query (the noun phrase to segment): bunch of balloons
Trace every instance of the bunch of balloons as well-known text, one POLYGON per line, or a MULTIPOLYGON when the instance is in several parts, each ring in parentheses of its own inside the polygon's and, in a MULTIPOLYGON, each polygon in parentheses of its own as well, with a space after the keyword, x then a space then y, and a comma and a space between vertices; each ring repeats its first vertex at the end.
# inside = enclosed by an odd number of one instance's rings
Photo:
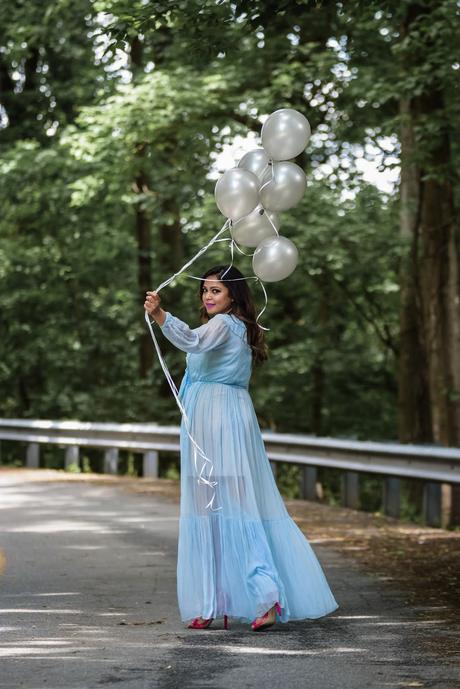
POLYGON ((293 242, 287 238, 279 235, 280 219, 279 213, 295 206, 302 199, 307 183, 304 171, 290 160, 304 151, 311 135, 311 128, 306 117, 295 109, 285 108, 273 112, 264 123, 261 134, 262 146, 246 153, 236 167, 227 170, 217 182, 215 189, 215 199, 220 212, 229 219, 233 242, 246 247, 256 247, 252 257, 254 274, 263 281, 274 282, 284 279, 294 271, 298 260, 298 251, 293 242))

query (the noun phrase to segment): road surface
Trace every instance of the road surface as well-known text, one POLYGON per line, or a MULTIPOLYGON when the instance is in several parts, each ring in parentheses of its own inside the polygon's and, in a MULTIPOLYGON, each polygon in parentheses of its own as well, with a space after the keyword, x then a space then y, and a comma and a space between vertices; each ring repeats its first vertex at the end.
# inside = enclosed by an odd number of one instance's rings
POLYGON ((424 645, 431 635, 444 633, 434 620, 424 621, 405 602, 404 594, 359 571, 359 567, 333 550, 312 543, 341 608, 325 618, 277 625, 266 632, 253 633, 249 626, 230 619, 230 629, 225 632, 220 621, 204 631, 186 629, 179 616, 176 595, 176 568, 178 504, 165 497, 131 493, 120 486, 73 482, 32 482, 12 472, 0 474, 0 689, 95 689, 114 686, 118 689, 246 689, 266 686, 275 689, 379 689, 419 687, 453 689, 460 669, 429 654, 424 645))

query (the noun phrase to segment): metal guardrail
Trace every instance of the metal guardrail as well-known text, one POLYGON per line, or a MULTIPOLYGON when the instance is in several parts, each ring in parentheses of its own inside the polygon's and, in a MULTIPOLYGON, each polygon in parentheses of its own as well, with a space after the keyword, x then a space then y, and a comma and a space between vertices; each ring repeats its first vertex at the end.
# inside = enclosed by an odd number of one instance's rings
MULTIPOLYGON (((423 513, 427 524, 448 526, 457 510, 460 480, 460 448, 354 441, 303 435, 267 432, 262 433, 267 454, 276 477, 276 462, 286 462, 302 466, 301 479, 301 495, 306 499, 317 499, 317 467, 326 467, 342 470, 342 505, 359 509, 359 473, 381 475, 384 481, 384 513, 398 518, 400 510, 400 480, 405 477, 424 481, 423 513)), ((117 474, 120 449, 143 454, 143 477, 157 477, 159 467, 158 452, 180 452, 180 428, 176 426, 161 426, 154 424, 123 424, 41 420, 0 419, 0 440, 27 442, 26 466, 39 467, 40 444, 51 444, 66 448, 65 467, 79 463, 80 447, 99 448, 104 451, 104 472, 117 474)))

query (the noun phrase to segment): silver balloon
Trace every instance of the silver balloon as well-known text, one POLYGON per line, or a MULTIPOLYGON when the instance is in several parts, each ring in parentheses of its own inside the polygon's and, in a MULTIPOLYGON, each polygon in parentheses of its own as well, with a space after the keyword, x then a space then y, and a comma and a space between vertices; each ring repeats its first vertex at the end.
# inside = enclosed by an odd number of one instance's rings
POLYGON ((247 170, 239 168, 231 168, 224 173, 221 178, 217 181, 215 189, 215 199, 218 207, 221 213, 228 218, 236 220, 250 213, 259 204, 258 195, 260 181, 253 173, 247 170))
POLYGON ((256 247, 264 238, 276 236, 280 225, 279 216, 273 212, 267 211, 259 205, 249 214, 234 223, 231 229, 231 233, 234 240, 239 244, 246 247, 256 247))
POLYGON ((255 275, 265 282, 275 282, 283 279, 290 275, 295 269, 298 261, 298 250, 291 240, 282 236, 265 238, 257 247, 253 256, 253 270, 255 275))
POLYGON ((276 211, 282 211, 290 208, 294 206, 300 201, 306 190, 307 182, 305 174, 299 166, 291 162, 284 161, 273 163, 270 170, 266 174, 263 179, 260 191, 260 202, 267 210, 276 211))
POLYGON ((269 116, 262 127, 262 144, 269 157, 275 161, 286 160, 294 158, 304 151, 311 135, 311 127, 306 117, 300 112, 290 108, 285 108, 276 111, 269 116))
POLYGON ((244 155, 238 163, 238 167, 245 169, 253 173, 261 179, 263 174, 266 172, 269 161, 269 158, 266 152, 263 148, 258 148, 250 151, 244 155))

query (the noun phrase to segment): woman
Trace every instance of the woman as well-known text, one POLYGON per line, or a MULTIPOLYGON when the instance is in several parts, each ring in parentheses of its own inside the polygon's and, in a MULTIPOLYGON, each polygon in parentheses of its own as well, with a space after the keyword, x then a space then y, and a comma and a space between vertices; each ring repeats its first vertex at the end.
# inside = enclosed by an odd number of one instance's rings
POLYGON ((193 330, 185 323, 160 307, 160 297, 154 292, 148 292, 144 307, 160 327, 164 335, 179 349, 186 352, 186 370, 179 391, 179 397, 186 413, 191 440, 183 419, 181 426, 181 497, 177 573, 178 602, 183 621, 193 618, 189 628, 202 629, 208 627, 215 618, 223 617, 227 629, 227 615, 252 622, 252 629, 258 631, 274 625, 277 613, 282 622, 324 616, 339 607, 330 589, 322 569, 310 545, 287 511, 274 479, 248 389, 252 365, 267 360, 267 349, 262 331, 256 323, 255 305, 243 275, 235 267, 217 266, 207 271, 200 280, 201 313, 204 324, 193 330), (206 469, 207 485, 197 481, 204 464, 206 469), (194 441, 205 456, 196 457, 194 441))

